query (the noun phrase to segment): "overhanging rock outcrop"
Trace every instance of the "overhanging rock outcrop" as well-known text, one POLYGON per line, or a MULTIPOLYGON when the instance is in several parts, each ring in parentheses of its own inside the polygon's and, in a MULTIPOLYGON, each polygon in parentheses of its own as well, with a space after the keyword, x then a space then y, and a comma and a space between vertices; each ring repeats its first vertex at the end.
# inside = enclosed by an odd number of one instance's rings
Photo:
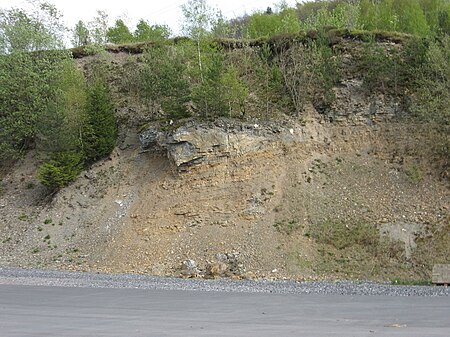
POLYGON ((139 135, 143 151, 156 147, 165 149, 169 158, 177 168, 181 169, 202 163, 213 164, 223 161, 224 159, 258 152, 269 147, 275 146, 281 142, 303 141, 307 139, 305 131, 297 125, 268 124, 264 125, 236 122, 229 120, 222 119, 212 122, 201 122, 191 121, 182 126, 169 131, 162 131, 156 127, 150 127, 139 135))

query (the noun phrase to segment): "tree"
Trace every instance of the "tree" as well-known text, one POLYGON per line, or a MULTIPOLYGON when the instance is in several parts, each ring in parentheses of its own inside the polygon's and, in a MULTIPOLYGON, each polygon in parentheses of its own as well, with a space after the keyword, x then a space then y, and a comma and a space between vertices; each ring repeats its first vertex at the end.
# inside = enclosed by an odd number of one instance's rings
POLYGON ((53 102, 58 91, 57 80, 60 76, 63 63, 69 58, 69 53, 62 51, 49 52, 32 54, 23 52, 14 52, 8 55, 0 55, 0 157, 16 157, 25 151, 34 143, 37 131, 37 123, 53 102))
POLYGON ((84 22, 80 20, 76 25, 74 28, 73 33, 72 44, 73 42, 74 47, 85 46, 91 44, 90 33, 87 27, 84 23, 84 22))
POLYGON ((59 13, 54 6, 38 1, 35 5, 34 12, 27 12, 23 10, 14 8, 0 11, 0 158, 16 158, 35 144, 36 136, 38 132, 38 122, 46 112, 50 110, 57 96, 58 89, 57 84, 64 64, 70 57, 69 53, 63 50, 53 50, 63 45, 60 37, 63 31, 59 13), (52 51, 40 52, 46 49, 52 49, 52 51))
MULTIPOLYGON (((415 115, 426 121, 430 121, 449 126, 450 119, 450 36, 446 35, 439 41, 432 41, 426 51, 424 62, 420 68, 416 67, 412 69, 415 73, 417 82, 417 86, 412 97, 413 104, 411 109, 415 115)), ((449 145, 447 136, 447 146, 449 145)))
POLYGON ((285 50, 280 54, 278 60, 285 84, 297 113, 299 116, 303 110, 305 103, 309 102, 313 103, 316 108, 322 108, 328 105, 334 97, 332 86, 336 82, 338 75, 338 67, 337 62, 333 57, 331 50, 328 46, 319 44, 318 42, 312 42, 308 45, 296 44, 285 50))
POLYGON ((37 120, 36 145, 39 152, 44 155, 45 161, 38 169, 38 177, 42 184, 52 190, 57 190, 74 180, 82 170, 84 163, 83 139, 86 132, 86 86, 83 74, 72 59, 67 59, 58 70, 58 75, 55 80, 55 87, 54 96, 50 101, 46 109, 37 120))
POLYGON ((162 41, 168 38, 171 34, 170 28, 165 25, 154 25, 150 26, 147 21, 141 19, 138 23, 135 30, 134 34, 134 40, 139 42, 150 41, 162 41))
POLYGON ((404 32, 420 36, 427 36, 429 32, 429 27, 424 13, 422 9, 418 0, 397 0, 393 2, 393 7, 397 16, 399 19, 399 25, 398 29, 403 32, 404 32))
POLYGON ((110 92, 105 79, 98 75, 92 79, 92 82, 88 84, 87 97, 85 134, 83 140, 83 149, 87 163, 92 163, 109 155, 114 148, 117 140, 118 131, 116 118, 110 92))
POLYGON ((224 57, 222 51, 216 48, 210 47, 204 54, 204 58, 203 63, 205 66, 203 70, 203 76, 201 81, 194 86, 192 96, 193 101, 199 110, 203 113, 204 117, 207 117, 211 115, 218 116, 224 115, 227 110, 227 103, 225 100, 225 94, 222 79, 224 71, 224 57))
POLYGON ((50 101, 46 109, 42 114, 37 122, 37 147, 41 152, 46 153, 50 158, 52 153, 58 153, 83 150, 83 139, 85 131, 86 117, 86 83, 82 71, 78 69, 76 64, 72 59, 68 59, 63 62, 59 68, 53 84, 54 88, 54 95, 50 101))
POLYGON ((89 21, 88 27, 90 32, 92 43, 102 45, 107 42, 108 20, 108 14, 104 11, 98 10, 97 15, 90 23, 89 21))
POLYGON ((230 118, 234 112, 238 112, 242 117, 245 113, 245 102, 249 94, 248 89, 244 82, 242 82, 239 78, 238 72, 235 66, 229 66, 224 73, 221 79, 221 84, 223 91, 224 99, 228 106, 230 118))
POLYGON ((204 39, 209 33, 217 20, 218 11, 207 4, 206 0, 189 0, 181 6, 182 12, 184 17, 184 21, 182 27, 183 32, 188 36, 197 41, 204 39))
POLYGON ((117 19, 115 23, 115 26, 108 29, 106 33, 106 35, 107 41, 113 43, 118 44, 132 42, 133 40, 133 36, 129 29, 121 19, 117 19))
MULTIPOLYGON (((205 40, 210 34, 212 27, 214 28, 217 17, 218 11, 209 6, 205 0, 188 0, 187 3, 181 6, 182 11, 184 18, 184 20, 182 28, 184 33, 195 41, 197 52, 197 62, 200 78, 201 86, 205 86, 205 70, 203 66, 203 58, 202 56, 203 48, 206 48, 205 44, 205 40)), ((203 101, 204 113, 207 117, 209 113, 208 101, 203 101)), ((199 96, 203 96, 202 95, 199 91, 199 96)))
POLYGON ((77 152, 64 152, 60 153, 54 153, 51 159, 40 166, 38 170, 38 178, 42 184, 51 190, 56 191, 67 185, 71 182, 74 181, 83 169, 83 159, 81 153, 77 152))
POLYGON ((266 12, 256 13, 250 16, 248 22, 247 26, 248 38, 254 38, 269 37, 275 35, 285 33, 294 33, 300 31, 300 23, 296 11, 292 8, 288 8, 287 4, 281 2, 278 12, 274 13, 268 10, 266 12))
POLYGON ((34 13, 27 12, 21 9, 15 8, 0 10, 0 54, 23 51, 32 51, 48 49, 57 49, 63 46, 62 38, 65 29, 60 20, 61 16, 55 7, 45 2, 36 2, 34 13))
POLYGON ((140 92, 145 98, 161 105, 163 112, 170 118, 176 119, 190 116, 187 107, 187 102, 189 102, 191 93, 187 77, 187 71, 186 60, 184 57, 182 49, 169 46, 162 45, 153 47, 145 51, 143 59, 144 66, 141 71, 139 81, 141 88, 140 92))

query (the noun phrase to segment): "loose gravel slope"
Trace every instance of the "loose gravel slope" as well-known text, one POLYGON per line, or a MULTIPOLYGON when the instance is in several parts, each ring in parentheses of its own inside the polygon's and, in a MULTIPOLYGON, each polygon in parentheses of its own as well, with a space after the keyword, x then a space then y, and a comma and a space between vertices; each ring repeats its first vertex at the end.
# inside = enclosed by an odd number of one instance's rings
POLYGON ((450 292, 448 287, 426 286, 397 286, 379 283, 360 281, 316 282, 276 281, 254 280, 244 280, 236 281, 228 279, 208 280, 172 278, 153 277, 133 274, 103 274, 97 273, 63 272, 57 271, 8 268, 0 268, 0 285, 24 285, 97 288, 128 288, 145 289, 202 291, 261 293, 294 294, 366 295, 375 296, 449 296, 450 292))

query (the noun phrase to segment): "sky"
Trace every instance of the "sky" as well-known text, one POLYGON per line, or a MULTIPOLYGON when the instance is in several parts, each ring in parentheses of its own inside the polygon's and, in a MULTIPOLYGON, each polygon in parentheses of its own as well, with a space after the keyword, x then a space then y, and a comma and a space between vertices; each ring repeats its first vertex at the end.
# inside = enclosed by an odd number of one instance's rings
MULTIPOLYGON (((176 36, 180 31, 180 24, 182 16, 180 6, 188 0, 110 0, 47 0, 52 3, 63 13, 65 23, 69 28, 73 28, 78 20, 82 20, 89 23, 96 14, 96 10, 104 10, 109 16, 112 25, 115 19, 122 18, 132 31, 139 19, 143 18, 151 24, 167 24, 176 36)), ((221 10, 223 14, 226 18, 231 18, 239 16, 246 13, 251 13, 258 10, 262 11, 269 7, 275 8, 279 0, 211 0, 207 0, 208 4, 221 10)), ((26 0, 0 0, 0 8, 6 8, 15 7, 26 8, 26 0)), ((293 6, 298 1, 292 0, 286 0, 288 4, 293 6)))

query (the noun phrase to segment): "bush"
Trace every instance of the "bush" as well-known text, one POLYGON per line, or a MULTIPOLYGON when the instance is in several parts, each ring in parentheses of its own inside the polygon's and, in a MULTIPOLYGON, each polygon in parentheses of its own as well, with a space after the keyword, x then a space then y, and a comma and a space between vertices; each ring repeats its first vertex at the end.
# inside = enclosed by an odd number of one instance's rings
POLYGON ((414 68, 416 80, 416 87, 412 96, 412 104, 411 109, 414 115, 423 120, 436 122, 443 125, 448 125, 450 120, 450 36, 445 36, 439 41, 431 41, 428 47, 425 51, 419 67, 414 68))
POLYGON ((227 108, 222 80, 221 80, 225 70, 224 63, 224 56, 221 50, 217 50, 214 48, 205 48, 203 52, 202 68, 200 71, 198 81, 194 86, 192 90, 192 99, 197 108, 204 117, 225 115, 227 108))
POLYGON ((364 222, 342 222, 326 221, 322 223, 310 225, 305 235, 314 239, 317 244, 317 248, 320 258, 314 268, 318 273, 327 272, 337 273, 349 277, 363 277, 363 278, 386 275, 401 275, 408 274, 407 260, 404 255, 404 247, 403 243, 385 238, 381 239, 378 229, 375 225, 364 222))
POLYGON ((305 103, 310 102, 315 106, 318 111, 323 110, 333 102, 334 98, 334 93, 332 88, 339 78, 339 65, 338 58, 334 55, 329 47, 319 42, 313 42, 308 45, 296 44, 281 52, 278 59, 285 86, 290 95, 297 114, 300 114, 303 110, 305 103))
POLYGON ((405 82, 405 68, 399 51, 395 46, 390 49, 377 45, 374 41, 367 43, 362 55, 359 71, 363 74, 363 84, 365 89, 369 92, 374 91, 398 95, 402 93, 402 87, 410 84, 405 82))
POLYGON ((91 163, 109 155, 114 148, 117 140, 118 132, 117 123, 110 93, 105 80, 98 77, 94 79, 92 83, 88 85, 87 106, 86 111, 87 117, 83 140, 83 149, 87 163, 91 163))
POLYGON ((168 118, 176 119, 187 117, 191 114, 187 109, 187 102, 189 102, 191 93, 187 77, 187 61, 184 55, 184 45, 177 48, 172 46, 160 45, 148 49, 144 52, 143 59, 143 66, 139 75, 139 92, 140 96, 154 103, 158 103, 168 118))
POLYGON ((278 13, 256 13, 250 16, 247 26, 247 38, 267 38, 278 34, 289 33, 295 33, 300 31, 300 23, 297 17, 295 9, 285 7, 278 13))
POLYGON ((50 52, 35 54, 20 52, 16 52, 8 55, 0 55, 0 160, 5 160, 16 158, 33 145, 36 137, 38 122, 54 101, 58 92, 57 84, 61 74, 61 69, 68 59, 68 54, 64 52, 50 52))
POLYGON ((60 153, 55 153, 51 160, 41 165, 38 171, 38 178, 42 184, 52 190, 58 190, 75 180, 83 168, 83 157, 81 153, 75 152, 64 152, 60 153))

